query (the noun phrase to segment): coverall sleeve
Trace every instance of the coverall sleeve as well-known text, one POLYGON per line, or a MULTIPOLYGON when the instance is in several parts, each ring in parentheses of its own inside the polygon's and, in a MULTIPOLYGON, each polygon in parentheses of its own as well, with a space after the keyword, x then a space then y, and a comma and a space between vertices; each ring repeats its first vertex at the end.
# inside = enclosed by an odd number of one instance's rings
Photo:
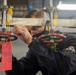
POLYGON ((34 75, 38 72, 39 68, 36 57, 29 52, 28 52, 26 56, 21 58, 20 60, 17 60, 16 57, 12 56, 13 59, 12 64, 12 70, 4 72, 7 74, 5 75, 34 75))
MULTIPOLYGON (((56 75, 68 75, 70 71, 76 68, 76 59, 75 61, 76 57, 75 53, 73 57, 75 58, 73 60, 72 57, 62 53, 63 52, 57 52, 49 48, 43 43, 38 40, 39 39, 34 39, 33 41, 29 46, 29 47, 31 51, 41 62, 47 69, 49 73, 49 74, 56 75)), ((71 54, 70 52, 69 54, 71 54)))

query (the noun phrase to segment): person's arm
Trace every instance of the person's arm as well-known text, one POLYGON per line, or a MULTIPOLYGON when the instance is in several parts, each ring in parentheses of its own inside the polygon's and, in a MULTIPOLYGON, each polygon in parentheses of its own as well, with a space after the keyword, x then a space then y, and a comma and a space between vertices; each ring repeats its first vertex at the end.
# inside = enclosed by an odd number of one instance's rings
MULTIPOLYGON (((35 75, 36 73, 39 69, 39 68, 36 57, 30 53, 28 53, 26 57, 24 57, 19 60, 17 60, 14 56, 13 59, 12 65, 13 63, 12 67, 13 67, 11 71, 6 71, 6 75, 35 75)), ((32 42, 32 37, 25 26, 19 25, 15 25, 13 29, 13 33, 17 35, 18 35, 19 38, 26 43, 29 44, 32 42)))
MULTIPOLYGON (((48 70, 54 74, 55 73, 56 74, 57 73, 59 75, 65 75, 70 73, 71 72, 75 71, 76 65, 76 59, 75 61, 76 57, 76 54, 72 54, 69 52, 67 56, 67 54, 63 54, 63 52, 56 52, 51 49, 47 48, 45 44, 40 42, 38 39, 34 39, 30 45, 29 46, 29 47, 31 51, 41 62, 48 70)), ((75 41, 71 42, 71 45, 74 44, 76 48, 76 40, 75 42, 76 39, 72 39, 75 41)))
POLYGON ((29 44, 28 48, 29 47, 31 52, 40 60, 41 64, 45 65, 43 66, 47 68, 47 70, 51 72, 51 74, 57 74, 59 72, 58 69, 58 68, 55 57, 54 52, 53 50, 48 48, 45 44, 37 39, 35 39, 29 44))
POLYGON ((39 68, 38 64, 37 59, 34 55, 29 52, 28 52, 26 56, 27 57, 23 57, 19 60, 16 59, 16 57, 12 56, 13 60, 12 65, 12 70, 4 72, 7 74, 5 75, 34 75, 38 72, 39 68))
POLYGON ((19 36, 24 42, 28 44, 30 49, 31 53, 35 55, 46 68, 47 68, 48 72, 51 72, 51 74, 58 75, 56 74, 61 75, 66 75, 70 70, 70 69, 71 63, 73 67, 74 66, 75 66, 75 62, 74 61, 74 65, 70 62, 72 59, 69 57, 59 52, 56 52, 51 49, 50 49, 43 43, 42 43, 37 39, 32 40, 32 37, 28 31, 26 27, 22 26, 15 26, 13 32, 19 36))

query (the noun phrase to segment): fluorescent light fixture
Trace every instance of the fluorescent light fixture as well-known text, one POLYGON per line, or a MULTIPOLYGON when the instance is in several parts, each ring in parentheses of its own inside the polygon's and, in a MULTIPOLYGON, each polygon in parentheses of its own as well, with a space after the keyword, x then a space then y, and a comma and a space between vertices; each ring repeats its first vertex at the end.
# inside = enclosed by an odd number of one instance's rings
POLYGON ((57 7, 57 9, 62 10, 76 10, 76 4, 63 4, 59 3, 57 7))

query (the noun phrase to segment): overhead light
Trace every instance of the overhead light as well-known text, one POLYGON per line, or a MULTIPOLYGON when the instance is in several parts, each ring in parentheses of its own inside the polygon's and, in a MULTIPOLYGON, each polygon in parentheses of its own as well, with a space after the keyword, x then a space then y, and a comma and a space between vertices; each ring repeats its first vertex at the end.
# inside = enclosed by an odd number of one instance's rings
POLYGON ((57 7, 57 9, 62 10, 76 10, 76 4, 63 4, 59 3, 57 7))

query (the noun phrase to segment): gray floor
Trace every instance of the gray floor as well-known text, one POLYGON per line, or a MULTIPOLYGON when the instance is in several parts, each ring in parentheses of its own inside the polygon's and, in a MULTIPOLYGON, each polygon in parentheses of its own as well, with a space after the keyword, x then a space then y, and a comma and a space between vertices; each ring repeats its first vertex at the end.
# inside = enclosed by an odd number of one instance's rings
MULTIPOLYGON (((28 48, 26 44, 19 39, 15 41, 13 41, 13 54, 16 58, 17 56, 17 59, 21 58, 21 57, 26 55, 26 53, 28 50, 28 48)), ((5 75, 5 73, 0 71, 0 75, 5 75)), ((39 73, 36 75, 42 75, 41 72, 37 72, 39 73)))

